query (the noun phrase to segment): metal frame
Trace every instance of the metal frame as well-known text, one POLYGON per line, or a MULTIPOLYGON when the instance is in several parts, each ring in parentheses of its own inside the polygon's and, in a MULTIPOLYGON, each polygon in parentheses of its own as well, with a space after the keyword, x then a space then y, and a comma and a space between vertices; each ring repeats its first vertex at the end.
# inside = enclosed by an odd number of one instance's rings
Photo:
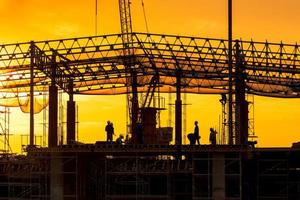
MULTIPOLYGON (((124 67, 124 60, 131 59, 132 55, 125 58, 122 53, 123 48, 122 34, 78 38, 59 40, 53 40, 37 42, 1 45, 0 50, 1 75, 3 80, 1 84, 1 90, 2 98, 19 96, 23 92, 28 92, 30 73, 29 61, 30 57, 29 50, 30 45, 34 44, 36 51, 35 55, 34 86, 35 92, 44 90, 38 86, 49 84, 49 73, 52 51, 58 54, 56 82, 67 92, 68 80, 72 78, 74 82, 74 94, 92 94, 88 91, 99 91, 94 94, 115 94, 124 93, 128 91, 117 92, 118 88, 126 87, 126 78, 131 76, 124 67), (110 92, 103 92, 109 90, 110 92)), ((152 75, 160 75, 160 84, 174 87, 171 92, 175 92, 175 86, 176 68, 181 69, 187 93, 189 88, 199 88, 195 93, 205 93, 200 88, 207 88, 206 93, 226 93, 228 82, 228 68, 227 64, 228 50, 226 40, 154 34, 132 33, 133 38, 134 62, 131 67, 136 71, 139 83, 138 91, 143 91, 142 87, 150 84, 152 75), (174 80, 164 81, 168 77, 174 80)), ((241 48, 241 52, 244 57, 245 69, 246 92, 260 95, 278 97, 299 97, 300 61, 299 57, 300 51, 298 45, 291 45, 280 43, 276 43, 245 41, 239 41, 241 48)), ((160 92, 169 92, 167 89, 160 92)))

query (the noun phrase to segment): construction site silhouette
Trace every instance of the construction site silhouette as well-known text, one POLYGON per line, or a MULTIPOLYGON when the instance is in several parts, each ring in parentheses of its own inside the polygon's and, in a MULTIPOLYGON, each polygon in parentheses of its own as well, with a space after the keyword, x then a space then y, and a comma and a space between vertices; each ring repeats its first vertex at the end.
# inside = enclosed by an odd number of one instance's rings
POLYGON ((30 129, 29 144, 24 147, 26 153, 22 155, 13 154, 5 150, 0 155, 0 199, 83 200, 87 199, 124 200, 172 200, 239 200, 295 200, 300 199, 300 145, 296 140, 292 147, 278 148, 256 148, 257 138, 250 131, 250 101, 248 96, 255 95, 282 98, 300 98, 300 46, 291 44, 233 40, 232 35, 232 2, 229 0, 228 39, 207 38, 161 34, 141 33, 132 31, 130 0, 119 0, 121 33, 62 39, 0 45, 0 73, 3 78, 0 88, 2 101, 6 101, 6 106, 22 106, 30 112, 30 129), (107 141, 96 141, 92 144, 82 143, 77 138, 77 109, 74 95, 118 95, 127 95, 128 127, 126 134, 115 134, 112 122, 108 121, 103 135, 107 136, 107 141), (195 132, 189 135, 190 144, 183 144, 183 113, 183 93, 202 94, 216 94, 221 96, 220 102, 222 106, 222 128, 221 133, 211 127, 210 140, 211 144, 202 144, 201 135, 197 122, 195 122, 195 132), (44 109, 43 104, 39 104, 38 98, 44 96, 48 98, 47 146, 36 145, 35 132, 36 124, 34 114, 44 109), (158 126, 160 112, 167 109, 163 93, 174 93, 177 99, 173 102, 175 109, 175 128, 158 126), (58 123, 59 97, 61 92, 68 95, 66 114, 66 143, 59 143, 58 123), (20 104, 22 98, 28 98, 27 104, 20 104))

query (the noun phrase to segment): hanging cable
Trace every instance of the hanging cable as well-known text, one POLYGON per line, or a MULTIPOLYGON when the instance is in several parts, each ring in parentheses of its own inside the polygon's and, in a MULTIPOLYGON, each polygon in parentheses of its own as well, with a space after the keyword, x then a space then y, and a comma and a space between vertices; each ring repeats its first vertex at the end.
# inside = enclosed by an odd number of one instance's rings
POLYGON ((146 28, 147 33, 149 33, 148 24, 146 15, 145 8, 144 0, 141 0, 143 11, 144 18, 145 22, 146 28))
POLYGON ((98 31, 98 29, 97 31, 98 27, 98 0, 95 0, 95 34, 97 37, 98 31))

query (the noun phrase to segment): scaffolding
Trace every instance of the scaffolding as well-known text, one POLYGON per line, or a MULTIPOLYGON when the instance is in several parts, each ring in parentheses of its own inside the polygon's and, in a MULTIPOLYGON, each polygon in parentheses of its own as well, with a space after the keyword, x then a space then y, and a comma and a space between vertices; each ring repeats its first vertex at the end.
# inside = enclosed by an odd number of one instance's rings
POLYGON ((219 144, 227 144, 228 139, 227 141, 226 132, 228 123, 227 120, 227 102, 227 98, 225 94, 222 94, 221 97, 221 99, 219 100, 221 104, 221 110, 220 125, 219 144))
POLYGON ((255 130, 255 96, 250 94, 247 95, 247 100, 249 107, 249 115, 248 113, 249 119, 248 125, 249 131, 249 140, 253 142, 255 142, 257 140, 257 136, 255 130))
POLYGON ((80 173, 78 170, 78 160, 76 156, 72 155, 46 154, 41 154, 38 156, 17 156, 1 157, 0 164, 0 171, 1 185, 0 183, 1 192, 0 199, 13 200, 17 199, 36 200, 63 199, 78 200, 79 185, 77 185, 78 181, 78 176, 80 173), (68 187, 63 187, 64 183, 68 187))
POLYGON ((181 155, 179 160, 178 151, 178 146, 160 145, 109 145, 101 144, 95 145, 89 144, 87 145, 66 145, 53 148, 45 148, 29 147, 27 156, 0 155, 0 190, 1 188, 0 199, 45 199, 70 199, 74 200, 81 199, 131 200, 172 199, 212 200, 217 198, 233 200, 247 199, 256 200, 269 200, 273 199, 292 200, 300 198, 300 163, 299 159, 300 153, 299 149, 291 148, 254 149, 219 145, 215 146, 205 144, 200 147, 187 145, 181 146, 181 155))
POLYGON ((9 141, 10 135, 10 111, 9 107, 0 107, 0 144, 2 144, 0 148, 0 152, 5 153, 12 153, 12 151, 10 145, 10 139, 9 141))

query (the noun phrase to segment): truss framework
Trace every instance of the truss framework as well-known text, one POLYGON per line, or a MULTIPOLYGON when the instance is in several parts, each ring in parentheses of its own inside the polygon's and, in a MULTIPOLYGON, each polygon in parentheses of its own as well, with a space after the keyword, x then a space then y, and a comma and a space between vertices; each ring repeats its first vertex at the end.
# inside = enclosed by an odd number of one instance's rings
MULTIPOLYGON (((34 77, 35 93, 44 92, 45 85, 49 85, 52 67, 56 70, 55 81, 63 90, 68 91, 68 85, 72 79, 75 94, 99 94, 103 95, 114 94, 124 94, 132 91, 126 89, 131 72, 135 72, 137 76, 138 92, 146 92, 153 76, 159 76, 160 92, 176 92, 176 70, 180 70, 182 74, 181 85, 187 93, 208 93, 212 94, 227 93, 228 85, 228 50, 226 40, 179 36, 139 33, 132 33, 133 42, 132 49, 133 55, 125 55, 122 34, 117 34, 89 37, 10 44, 0 46, 0 77, 1 81, 0 90, 2 97, 14 97, 28 94, 30 87, 30 58, 33 57, 34 63, 34 77), (131 64, 130 68, 125 67, 129 60, 131 64), (35 50, 33 54, 30 50, 31 44, 35 50)), ((300 87, 300 50, 297 44, 293 45, 278 43, 243 41, 238 40, 234 43, 239 44, 243 61, 244 71, 243 77, 246 82, 246 92, 264 96, 281 97, 299 97, 300 87)), ((232 62, 236 63, 235 57, 232 62)))

